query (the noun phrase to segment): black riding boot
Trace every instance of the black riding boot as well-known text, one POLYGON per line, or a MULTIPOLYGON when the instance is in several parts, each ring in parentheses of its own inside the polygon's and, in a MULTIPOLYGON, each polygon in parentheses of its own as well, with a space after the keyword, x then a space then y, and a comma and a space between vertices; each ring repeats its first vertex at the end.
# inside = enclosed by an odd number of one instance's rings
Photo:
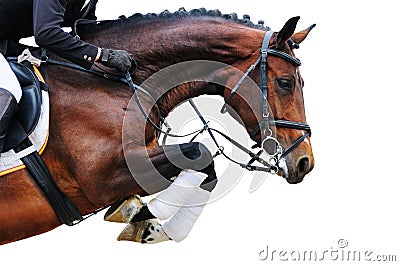
POLYGON ((8 132, 9 126, 17 109, 17 103, 15 98, 11 93, 4 89, 0 88, 0 153, 2 152, 6 136, 8 132))

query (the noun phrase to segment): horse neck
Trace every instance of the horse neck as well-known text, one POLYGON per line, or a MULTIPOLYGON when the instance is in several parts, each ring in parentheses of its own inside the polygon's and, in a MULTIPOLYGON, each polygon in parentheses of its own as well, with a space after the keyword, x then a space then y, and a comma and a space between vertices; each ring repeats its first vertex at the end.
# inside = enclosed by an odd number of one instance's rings
MULTIPOLYGON (((138 64, 138 68, 134 75, 133 79, 140 84, 154 74, 162 69, 175 64, 195 60, 208 60, 233 65, 248 59, 259 50, 264 35, 263 31, 255 29, 219 18, 190 17, 172 20, 143 21, 138 23, 122 25, 100 32, 100 36, 108 36, 105 38, 93 37, 93 42, 102 47, 109 47, 126 50, 133 54, 138 64)), ((223 95, 223 89, 208 85, 204 82, 195 82, 171 89, 167 93, 156 84, 146 87, 149 91, 158 101, 161 111, 165 115, 182 102, 188 99, 205 94, 223 95)), ((246 67, 250 66, 251 62, 246 67)))

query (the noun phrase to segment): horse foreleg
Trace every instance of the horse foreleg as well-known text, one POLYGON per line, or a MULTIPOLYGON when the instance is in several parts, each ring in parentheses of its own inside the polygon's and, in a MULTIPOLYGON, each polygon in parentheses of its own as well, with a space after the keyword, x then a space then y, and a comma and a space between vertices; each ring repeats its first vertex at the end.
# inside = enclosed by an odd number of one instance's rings
MULTIPOLYGON (((125 228, 118 238, 118 240, 122 240, 133 241, 143 243, 157 243, 171 239, 177 242, 181 241, 187 237, 195 223, 201 214, 205 205, 210 198, 211 192, 199 187, 182 187, 177 189, 172 186, 175 185, 175 181, 172 185, 155 198, 150 201, 148 205, 142 207, 138 214, 142 213, 141 218, 144 218, 144 214, 150 214, 149 219, 142 221, 134 222, 137 215, 133 215, 129 225, 125 228), (173 217, 162 225, 155 219, 150 219, 155 217, 161 220, 169 218, 171 216, 173 217), (174 199, 175 205, 170 201, 164 202, 165 199, 174 199), (180 200, 185 203, 179 205, 175 204, 180 200), (182 193, 181 189, 187 190, 182 193), (148 207, 153 207, 150 211, 148 207), (146 208, 146 212, 141 211, 146 208), (172 194, 173 197, 169 198, 172 194)), ((186 173, 179 175, 177 179, 186 174, 186 173)))
POLYGON ((184 169, 194 169, 197 171, 183 171, 174 181, 173 185, 167 188, 157 197, 151 200, 148 205, 144 205, 134 197, 125 200, 112 207, 106 214, 105 219, 109 221, 126 222, 131 222, 120 235, 118 240, 126 240, 144 243, 156 243, 167 240, 171 238, 176 241, 180 241, 186 238, 203 209, 209 198, 212 190, 215 186, 217 181, 211 154, 204 145, 197 143, 188 143, 179 145, 170 145, 163 148, 164 153, 159 150, 147 153, 154 156, 151 158, 152 164, 163 177, 163 179, 168 179, 184 169), (162 220, 172 217, 166 224, 160 225, 154 218, 162 220))

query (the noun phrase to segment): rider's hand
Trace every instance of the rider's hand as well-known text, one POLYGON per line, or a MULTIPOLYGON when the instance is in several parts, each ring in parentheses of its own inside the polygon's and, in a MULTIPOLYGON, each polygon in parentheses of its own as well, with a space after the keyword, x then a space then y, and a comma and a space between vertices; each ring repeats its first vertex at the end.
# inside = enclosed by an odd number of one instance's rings
POLYGON ((132 65, 133 58, 130 54, 123 50, 102 49, 101 52, 100 57, 98 61, 104 65, 108 67, 113 68, 117 70, 122 73, 125 73, 131 69, 132 65))

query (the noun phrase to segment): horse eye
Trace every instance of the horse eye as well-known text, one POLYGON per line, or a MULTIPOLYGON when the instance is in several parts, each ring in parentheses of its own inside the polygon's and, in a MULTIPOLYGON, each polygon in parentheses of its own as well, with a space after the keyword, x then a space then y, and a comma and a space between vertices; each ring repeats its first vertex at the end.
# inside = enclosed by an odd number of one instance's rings
POLYGON ((277 79, 277 80, 279 87, 285 90, 292 90, 293 88, 293 84, 292 80, 286 79, 280 78, 282 79, 277 79))

